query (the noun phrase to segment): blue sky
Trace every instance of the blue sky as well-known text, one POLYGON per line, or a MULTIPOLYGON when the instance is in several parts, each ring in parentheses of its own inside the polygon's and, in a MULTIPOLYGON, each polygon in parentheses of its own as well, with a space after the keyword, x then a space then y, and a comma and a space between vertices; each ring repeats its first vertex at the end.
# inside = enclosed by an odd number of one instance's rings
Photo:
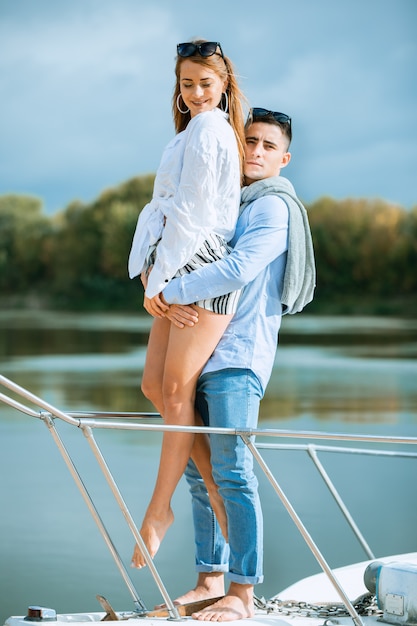
POLYGON ((293 158, 286 171, 304 202, 311 202, 324 195, 335 197, 380 197, 408 208, 417 204, 417 0, 262 0, 212 0, 208 2, 181 0, 0 0, 0 194, 13 192, 35 195, 43 199, 48 213, 64 208, 74 199, 90 202, 104 190, 133 176, 156 171, 163 147, 174 134, 171 113, 175 44, 196 36, 221 42, 224 52, 231 57, 250 105, 284 111, 292 116, 294 129, 293 158))

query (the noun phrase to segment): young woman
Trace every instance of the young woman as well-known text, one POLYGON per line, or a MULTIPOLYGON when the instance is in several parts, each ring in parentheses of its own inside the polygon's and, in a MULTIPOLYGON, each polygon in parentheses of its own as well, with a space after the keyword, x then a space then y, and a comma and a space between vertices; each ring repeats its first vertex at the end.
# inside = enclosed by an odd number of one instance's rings
MULTIPOLYGON (((232 238, 238 216, 244 143, 243 116, 240 91, 230 60, 225 56, 219 43, 200 40, 177 45, 176 84, 173 99, 173 114, 177 135, 166 147, 155 179, 153 199, 140 213, 129 259, 129 273, 132 278, 140 274, 145 286, 145 309, 155 317, 149 338, 141 390, 162 415, 166 424, 192 426, 196 423, 194 402, 197 379, 204 365, 214 350, 236 309, 239 293, 197 302, 198 322, 195 326, 179 329, 164 316, 165 306, 159 294, 172 277, 221 258, 229 252, 226 242, 232 238)), ((155 555, 166 531, 173 520, 171 498, 188 462, 195 439, 194 434, 166 432, 163 437, 159 469, 155 487, 140 530, 141 535, 151 556, 155 555)), ((227 530, 224 508, 211 475, 208 450, 204 446, 203 436, 198 436, 201 454, 192 455, 206 483, 212 505, 225 535, 227 530)), ((131 564, 142 568, 146 561, 136 545, 131 564)))

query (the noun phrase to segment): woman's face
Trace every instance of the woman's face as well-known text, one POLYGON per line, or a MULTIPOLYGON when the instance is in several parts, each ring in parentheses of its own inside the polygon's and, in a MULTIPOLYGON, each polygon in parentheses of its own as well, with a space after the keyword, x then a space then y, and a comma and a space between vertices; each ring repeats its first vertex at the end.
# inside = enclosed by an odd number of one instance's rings
POLYGON ((215 71, 204 66, 187 59, 181 63, 180 70, 180 92, 185 105, 190 111, 191 118, 200 113, 214 109, 219 104, 222 94, 226 89, 226 82, 221 79, 215 71))

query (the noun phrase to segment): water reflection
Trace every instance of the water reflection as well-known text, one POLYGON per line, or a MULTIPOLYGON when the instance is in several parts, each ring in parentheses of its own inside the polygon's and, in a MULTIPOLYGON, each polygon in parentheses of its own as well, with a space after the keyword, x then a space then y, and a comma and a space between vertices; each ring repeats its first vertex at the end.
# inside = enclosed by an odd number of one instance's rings
MULTIPOLYGON (((349 423, 415 424, 417 409, 417 321, 382 318, 362 318, 314 317, 303 314, 284 318, 274 369, 261 410, 261 419, 296 420, 305 419, 349 423)), ((153 409, 140 393, 140 378, 144 363, 147 337, 150 325, 150 318, 131 315, 93 315, 44 312, 10 314, 4 311, 0 316, 0 363, 1 371, 35 393, 66 408, 92 410, 97 409, 131 411, 153 409)))

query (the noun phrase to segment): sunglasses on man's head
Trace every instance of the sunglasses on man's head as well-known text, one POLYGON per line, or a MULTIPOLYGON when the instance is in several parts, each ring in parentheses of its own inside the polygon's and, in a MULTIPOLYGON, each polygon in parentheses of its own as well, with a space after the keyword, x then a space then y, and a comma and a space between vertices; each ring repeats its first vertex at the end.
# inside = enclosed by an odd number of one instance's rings
POLYGON ((198 53, 205 58, 218 54, 224 58, 221 46, 219 42, 204 42, 200 44, 188 43, 181 43, 177 45, 177 50, 178 56, 183 57, 189 57, 194 55, 198 53), (220 52, 216 52, 219 48, 220 52))
POLYGON ((253 118, 260 118, 268 116, 272 116, 276 122, 284 124, 284 123, 288 123, 291 127, 291 118, 287 115, 283 113, 271 111, 263 108, 255 108, 257 107, 251 109, 250 114, 253 118))

